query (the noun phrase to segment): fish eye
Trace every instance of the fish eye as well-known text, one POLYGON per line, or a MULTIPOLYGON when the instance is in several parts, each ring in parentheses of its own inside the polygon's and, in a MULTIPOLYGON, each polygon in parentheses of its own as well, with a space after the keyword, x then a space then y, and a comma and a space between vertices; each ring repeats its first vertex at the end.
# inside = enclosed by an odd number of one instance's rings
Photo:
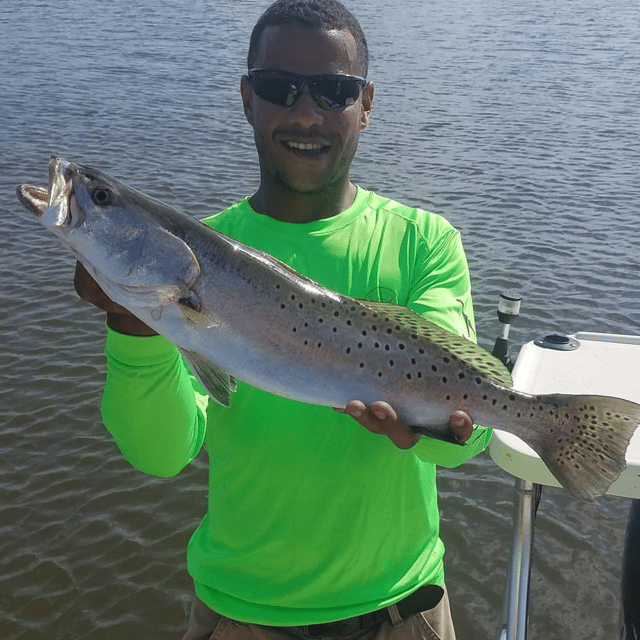
POLYGON ((94 203, 99 206, 108 206, 112 201, 112 196, 111 192, 107 189, 102 187, 98 187, 91 192, 91 198, 94 203))

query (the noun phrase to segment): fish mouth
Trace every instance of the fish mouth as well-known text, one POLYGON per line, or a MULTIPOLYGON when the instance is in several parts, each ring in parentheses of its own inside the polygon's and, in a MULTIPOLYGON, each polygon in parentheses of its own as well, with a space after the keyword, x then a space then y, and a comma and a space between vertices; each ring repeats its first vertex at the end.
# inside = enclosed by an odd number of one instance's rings
POLYGON ((41 217, 48 207, 49 193, 49 189, 32 185, 19 185, 17 188, 17 195, 22 205, 37 217, 41 217))
POLYGON ((58 156, 51 156, 49 163, 49 189, 32 185, 20 185, 17 189, 17 196, 25 208, 43 221, 54 226, 66 226, 70 218, 69 212, 70 200, 73 193, 73 171, 70 163, 58 156))

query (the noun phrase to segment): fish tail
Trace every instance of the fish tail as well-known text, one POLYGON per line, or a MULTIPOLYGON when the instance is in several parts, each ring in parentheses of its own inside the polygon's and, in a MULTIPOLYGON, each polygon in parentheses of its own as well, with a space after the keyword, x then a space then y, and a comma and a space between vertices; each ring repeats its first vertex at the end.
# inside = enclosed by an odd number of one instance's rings
POLYGON ((625 454, 631 438, 640 421, 640 405, 630 401, 612 397, 585 395, 557 395, 537 396, 541 403, 539 409, 553 416, 537 442, 532 445, 558 481, 576 496, 583 499, 592 500, 605 493, 626 467, 625 454))

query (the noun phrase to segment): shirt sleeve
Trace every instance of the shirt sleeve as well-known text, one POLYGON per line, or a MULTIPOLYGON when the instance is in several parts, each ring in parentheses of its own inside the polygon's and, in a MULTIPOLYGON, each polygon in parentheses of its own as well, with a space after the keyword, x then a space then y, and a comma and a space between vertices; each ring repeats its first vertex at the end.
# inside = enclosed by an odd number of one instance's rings
MULTIPOLYGON (((476 334, 472 303, 469 272, 460 234, 455 228, 451 227, 434 242, 430 242, 424 237, 416 254, 417 258, 416 271, 407 306, 427 319, 452 332, 463 336, 476 343, 476 334)), ((487 448, 493 430, 480 426, 475 426, 471 436, 464 445, 455 444, 424 437, 418 443, 413 450, 420 459, 445 467, 456 467, 487 448)))
POLYGON ((107 360, 107 377, 102 400, 102 415, 104 423, 123 455, 131 465, 143 472, 162 477, 175 476, 198 454, 204 440, 208 398, 193 377, 176 347, 161 336, 141 337, 122 335, 108 328, 105 351, 107 360))

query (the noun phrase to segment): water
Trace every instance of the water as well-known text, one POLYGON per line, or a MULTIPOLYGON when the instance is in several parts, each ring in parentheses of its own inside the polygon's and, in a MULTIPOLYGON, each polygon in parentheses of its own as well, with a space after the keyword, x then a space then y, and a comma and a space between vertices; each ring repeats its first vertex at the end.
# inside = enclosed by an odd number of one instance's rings
MULTIPOLYGON (((256 189, 258 168, 250 129, 244 120, 238 91, 250 29, 267 2, 260 0, 52 1, 5 0, 0 7, 0 207, 4 232, 0 237, 0 487, 0 637, 9 640, 67 639, 100 640, 180 638, 192 591, 183 560, 186 543, 205 508, 206 460, 201 456, 175 480, 152 479, 127 467, 101 424, 98 407, 104 377, 102 316, 75 297, 72 287, 73 260, 33 222, 21 216, 13 188, 20 182, 45 183, 47 157, 52 153, 97 166, 200 217, 218 210, 256 189)), ((512 331, 514 347, 549 331, 589 331, 640 334, 638 210, 640 142, 638 71, 640 64, 639 7, 636 0, 553 2, 549 0, 405 0, 398 2, 371 1, 351 4, 369 37, 376 94, 373 117, 353 169, 353 180, 397 199, 441 212, 462 230, 471 267, 480 343, 490 348, 496 333, 495 306, 499 290, 516 287, 524 296, 523 316, 512 331)), ((616 638, 621 553, 629 501, 608 497, 589 505, 574 500, 564 491, 548 489, 544 493, 539 513, 532 583, 531 638, 578 640, 616 638)), ((459 637, 463 640, 497 639, 510 534, 514 482, 484 455, 461 468, 439 474, 448 581, 459 637)))

